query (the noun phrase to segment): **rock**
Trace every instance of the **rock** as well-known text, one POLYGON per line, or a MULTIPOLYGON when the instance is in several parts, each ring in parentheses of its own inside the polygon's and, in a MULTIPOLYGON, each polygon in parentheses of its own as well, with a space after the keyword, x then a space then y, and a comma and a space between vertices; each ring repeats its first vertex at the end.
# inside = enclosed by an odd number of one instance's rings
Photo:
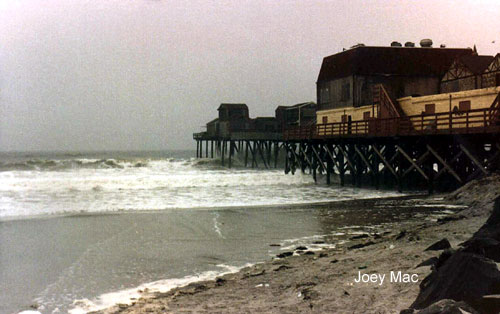
POLYGON ((414 313, 414 309, 403 309, 405 310, 401 310, 400 313, 401 314, 412 314, 414 313))
POLYGON ((120 303, 118 304, 117 305, 120 310, 122 310, 127 308, 130 306, 127 304, 120 303))
POLYGON ((363 238, 367 238, 370 236, 367 234, 360 234, 362 235, 357 235, 350 238, 350 240, 362 239, 363 238))
POLYGON ((412 312, 415 314, 465 314, 463 313, 479 314, 476 310, 466 303, 462 301, 458 302, 453 300, 447 299, 443 299, 433 304, 426 308, 416 312, 412 312))
POLYGON ((325 241, 314 241, 313 244, 325 244, 325 241))
POLYGON ((332 263, 337 263, 338 261, 338 259, 334 259, 329 262, 331 263, 334 264, 332 263))
POLYGON ((307 250, 307 247, 303 246, 299 246, 294 249, 296 250, 300 250, 304 251, 307 250))
POLYGON ((282 245, 278 244, 273 243, 273 244, 268 245, 271 247, 282 247, 280 246, 282 245))
POLYGON ((447 216, 442 218, 438 218, 437 222, 440 224, 442 224, 453 221, 460 220, 466 218, 464 215, 450 215, 452 216, 447 216))
POLYGON ((312 251, 308 251, 304 252, 304 255, 312 255, 316 254, 312 251))
POLYGON ((328 256, 328 254, 324 252, 321 252, 319 255, 320 258, 323 258, 328 256))
POLYGON ((275 271, 279 271, 288 269, 293 268, 287 265, 280 265, 279 267, 272 269, 275 271))
POLYGON ((265 272, 265 270, 259 270, 251 272, 250 272, 246 274, 249 277, 255 277, 263 275, 265 272))
POLYGON ((447 249, 442 252, 438 258, 438 260, 436 264, 434 266, 435 269, 439 269, 448 259, 450 257, 457 251, 453 249, 447 249))
POLYGON ((464 301, 477 309, 480 305, 484 295, 500 294, 500 272, 497 267, 496 263, 481 256, 465 252, 458 251, 448 258, 441 267, 434 271, 421 282, 420 287, 420 292, 414 303, 409 307, 419 309, 427 307, 436 302, 443 299, 451 299, 459 301, 464 301))
POLYGON ((473 238, 491 238, 500 241, 500 197, 497 197, 494 203, 493 210, 491 215, 486 222, 473 236, 473 238))
POLYGON ((468 252, 473 253, 484 256, 495 261, 496 262, 500 262, 500 241, 490 238, 472 238, 461 245, 465 246, 464 247, 464 252, 468 252))
POLYGON ((290 256, 294 255, 293 254, 293 252, 284 252, 277 255, 278 258, 284 258, 290 256))
POLYGON ((407 232, 406 230, 402 230, 396 237, 396 240, 402 239, 405 235, 406 237, 407 232))
POLYGON ((361 265, 363 266, 359 266, 358 269, 363 270, 361 269, 365 269, 368 267, 365 265, 361 265))
POLYGON ((433 244, 424 250, 425 251, 434 251, 447 249, 452 247, 451 246, 449 242, 446 238, 443 239, 433 244))
POLYGON ((480 310, 484 313, 500 313, 500 295, 488 295, 483 297, 481 301, 481 306, 480 310))
POLYGON ((348 247, 349 250, 362 248, 368 246, 375 244, 374 242, 370 241, 369 242, 357 244, 352 246, 348 247))
POLYGON ((423 261, 414 268, 417 268, 425 266, 432 266, 438 263, 438 258, 436 257, 432 257, 428 259, 424 261, 423 261))
POLYGON ((303 296, 303 300, 309 300, 317 298, 319 296, 318 292, 315 291, 311 288, 306 288, 302 290, 301 291, 301 295, 303 296))
POLYGON ((223 285, 226 281, 225 279, 218 277, 215 282, 216 282, 216 285, 219 286, 223 285))

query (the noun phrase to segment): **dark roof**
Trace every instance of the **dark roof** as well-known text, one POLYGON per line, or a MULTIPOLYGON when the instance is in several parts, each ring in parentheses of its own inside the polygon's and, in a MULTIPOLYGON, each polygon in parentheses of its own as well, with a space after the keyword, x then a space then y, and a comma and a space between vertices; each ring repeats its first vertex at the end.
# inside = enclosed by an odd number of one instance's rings
POLYGON ((314 102, 304 102, 306 103, 301 103, 289 106, 278 106, 277 109, 279 108, 287 110, 288 109, 293 109, 300 108, 306 106, 314 106, 317 104, 314 102))
POLYGON ((240 103, 221 103, 221 104, 218 109, 219 111, 222 108, 226 108, 236 109, 234 108, 240 109, 244 109, 248 110, 248 108, 246 104, 240 103))
POLYGON ((318 82, 331 80, 356 74, 361 75, 392 75, 415 76, 435 76, 442 77, 452 63, 454 59, 462 55, 469 55, 473 53, 472 49, 430 48, 404 47, 369 47, 365 46, 347 50, 324 58, 318 78, 318 82))
POLYGON ((457 60, 460 62, 465 66, 474 74, 482 74, 486 68, 490 65, 494 58, 493 56, 488 56, 468 55, 464 55, 466 56, 462 56, 457 60))

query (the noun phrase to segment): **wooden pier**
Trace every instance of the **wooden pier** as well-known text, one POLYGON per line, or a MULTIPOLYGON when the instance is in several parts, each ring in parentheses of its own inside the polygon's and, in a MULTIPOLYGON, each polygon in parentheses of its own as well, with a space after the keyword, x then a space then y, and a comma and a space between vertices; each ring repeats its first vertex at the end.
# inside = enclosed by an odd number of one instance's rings
POLYGON ((225 137, 209 137, 205 132, 193 134, 197 144, 197 158, 220 158, 222 165, 232 167, 237 154, 242 158, 244 167, 259 168, 281 168, 278 159, 284 160, 284 170, 286 174, 293 174, 298 170, 304 173, 310 173, 316 182, 321 177, 328 185, 337 180, 341 187, 348 183, 358 187, 369 185, 378 188, 382 186, 391 186, 400 191, 407 189, 427 189, 430 193, 436 188, 443 190, 453 189, 477 177, 488 174, 500 168, 500 93, 490 108, 473 110, 458 114, 454 112, 438 113, 430 115, 421 115, 313 125, 286 129, 283 133, 247 132, 234 132, 225 137))
POLYGON ((282 137, 282 133, 258 132, 235 132, 226 137, 211 137, 203 132, 201 133, 195 133, 193 136, 197 143, 197 147, 196 158, 220 158, 222 166, 228 166, 230 169, 233 165, 235 156, 238 155, 242 157, 244 167, 258 168, 263 167, 267 169, 274 168, 278 168, 278 161, 280 152, 284 147, 282 137))
POLYGON ((285 173, 295 173, 297 169, 311 173, 316 181, 318 174, 326 175, 326 184, 331 184, 332 175, 338 177, 340 185, 344 185, 348 173, 351 184, 357 186, 367 183, 377 188, 382 184, 396 187, 400 192, 405 188, 425 188, 432 192, 437 186, 441 190, 452 189, 480 176, 488 174, 500 168, 500 93, 489 108, 472 110, 459 114, 452 112, 378 119, 336 123, 330 123, 286 130, 284 134, 284 146, 286 150, 285 173))

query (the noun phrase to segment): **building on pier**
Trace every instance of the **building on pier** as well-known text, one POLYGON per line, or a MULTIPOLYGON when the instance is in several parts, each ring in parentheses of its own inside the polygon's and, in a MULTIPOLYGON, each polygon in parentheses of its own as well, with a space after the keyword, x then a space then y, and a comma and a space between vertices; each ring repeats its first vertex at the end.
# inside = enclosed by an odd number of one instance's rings
POLYGON ((380 47, 356 46, 356 47, 324 58, 321 67, 317 81, 317 96, 318 110, 323 110, 371 105, 376 101, 373 88, 382 84, 389 98, 394 100, 406 96, 417 96, 437 94, 440 90, 440 81, 454 60, 458 57, 473 54, 473 49, 461 49, 418 47, 380 47))
POLYGON ((482 81, 482 77, 484 72, 492 62, 494 58, 493 56, 481 56, 473 54, 474 55, 466 55, 456 58, 441 80, 440 91, 442 93, 447 93, 470 90, 488 87, 482 81))
POLYGON ((244 166, 271 168, 273 161, 275 169, 281 159, 286 173, 310 172, 315 180, 325 178, 326 184, 336 179, 343 186, 347 181, 357 186, 369 183, 377 188, 381 185, 397 187, 400 191, 404 188, 428 188, 430 192, 437 186, 454 188, 473 179, 500 169, 500 54, 493 57, 478 56, 473 49, 457 49, 422 47, 368 47, 359 45, 349 50, 324 58, 317 82, 317 104, 305 103, 276 109, 276 117, 249 119, 248 108, 235 104, 224 104, 219 107, 219 118, 207 123, 207 132, 193 134, 197 144, 197 157, 208 157, 211 141, 211 158, 214 154, 230 167, 235 154, 244 159, 244 166))

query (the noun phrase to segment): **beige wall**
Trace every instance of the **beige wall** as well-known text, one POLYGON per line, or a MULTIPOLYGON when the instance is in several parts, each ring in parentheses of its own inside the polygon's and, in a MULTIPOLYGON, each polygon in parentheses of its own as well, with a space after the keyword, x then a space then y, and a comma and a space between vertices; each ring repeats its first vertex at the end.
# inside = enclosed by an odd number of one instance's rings
MULTIPOLYGON (((451 96, 451 108, 459 107, 459 102, 464 101, 470 101, 471 110, 489 108, 500 91, 500 87, 492 87, 490 88, 480 89, 450 93, 416 97, 406 97, 398 99, 398 102, 407 116, 418 116, 411 118, 413 127, 417 130, 432 128, 439 128, 437 129, 449 128, 449 120, 448 116, 439 116, 440 121, 436 121, 436 115, 421 115, 425 110, 425 104, 435 104, 435 113, 448 113, 450 106, 450 94, 451 96)), ((323 117, 327 117, 327 123, 335 123, 342 122, 342 115, 351 116, 352 121, 358 121, 363 120, 363 112, 369 112, 372 117, 372 106, 363 106, 361 107, 352 107, 317 111, 317 125, 323 125, 323 117)), ((463 113, 452 115, 453 123, 453 127, 478 127, 484 125, 484 117, 479 113, 471 113, 470 115, 463 113)), ((377 110, 375 107, 375 117, 377 117, 377 110)), ((354 133, 361 133, 365 131, 353 132, 354 133)))
MULTIPOLYGON (((317 111, 317 124, 323 124, 323 117, 327 117, 327 123, 342 122, 342 115, 352 116, 352 121, 356 121, 363 120, 363 112, 370 112, 370 116, 372 116, 372 106, 363 106, 361 107, 354 107, 334 109, 327 110, 317 111)), ((377 110, 375 107, 375 115, 377 114, 377 110)))
POLYGON ((490 107, 495 98, 500 91, 500 87, 492 87, 494 88, 489 88, 450 93, 441 94, 418 97, 408 97, 397 99, 401 107, 408 116, 421 114, 425 109, 425 104, 435 104, 436 113, 444 112, 448 112, 450 107, 450 94, 451 96, 451 106, 452 110, 455 106, 459 107, 459 102, 467 100, 471 102, 471 109, 481 109, 490 107))

